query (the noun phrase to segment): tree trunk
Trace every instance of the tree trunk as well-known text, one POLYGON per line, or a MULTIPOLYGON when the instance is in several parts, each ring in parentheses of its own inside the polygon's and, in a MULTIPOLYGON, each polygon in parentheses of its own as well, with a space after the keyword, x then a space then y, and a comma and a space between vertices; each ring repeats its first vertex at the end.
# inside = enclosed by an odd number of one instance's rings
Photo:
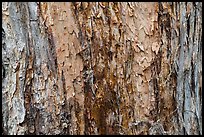
POLYGON ((122 3, 110 2, 78 2, 56 3, 30 2, 26 3, 2 2, 2 113, 2 122, 3 134, 88 134, 189 134, 202 134, 202 28, 202 3, 197 2, 165 3, 150 3, 126 2, 122 3))

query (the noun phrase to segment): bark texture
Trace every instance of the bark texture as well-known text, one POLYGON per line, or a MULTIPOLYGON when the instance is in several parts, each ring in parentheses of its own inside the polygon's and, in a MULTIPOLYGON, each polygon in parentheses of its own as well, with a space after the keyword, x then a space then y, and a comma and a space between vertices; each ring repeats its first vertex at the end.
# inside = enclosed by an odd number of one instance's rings
POLYGON ((196 2, 167 3, 109 2, 76 2, 58 3, 30 2, 26 3, 14 2, 2 2, 2 9, 2 122, 3 134, 75 134, 145 134, 202 134, 202 35, 202 3, 196 2))

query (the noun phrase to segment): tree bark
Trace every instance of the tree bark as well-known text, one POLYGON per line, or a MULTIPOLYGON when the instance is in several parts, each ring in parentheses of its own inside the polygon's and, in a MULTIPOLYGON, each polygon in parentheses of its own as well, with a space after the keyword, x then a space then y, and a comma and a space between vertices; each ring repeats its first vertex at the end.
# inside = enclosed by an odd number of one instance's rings
POLYGON ((202 134, 202 35, 202 2, 182 2, 178 3, 170 2, 165 3, 111 2, 70 2, 62 3, 52 2, 48 3, 40 2, 2 2, 2 123, 3 133, 12 135, 21 134, 92 134, 186 134, 202 134))

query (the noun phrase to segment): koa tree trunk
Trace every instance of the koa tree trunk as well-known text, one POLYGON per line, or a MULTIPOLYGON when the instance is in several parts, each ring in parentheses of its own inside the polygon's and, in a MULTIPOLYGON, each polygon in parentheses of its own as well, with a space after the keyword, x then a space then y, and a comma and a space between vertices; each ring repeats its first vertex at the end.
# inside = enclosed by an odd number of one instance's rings
POLYGON ((109 134, 202 134, 202 35, 202 3, 196 2, 167 3, 109 2, 78 2, 56 3, 30 2, 26 3, 14 2, 2 2, 2 9, 2 122, 3 134, 109 134))

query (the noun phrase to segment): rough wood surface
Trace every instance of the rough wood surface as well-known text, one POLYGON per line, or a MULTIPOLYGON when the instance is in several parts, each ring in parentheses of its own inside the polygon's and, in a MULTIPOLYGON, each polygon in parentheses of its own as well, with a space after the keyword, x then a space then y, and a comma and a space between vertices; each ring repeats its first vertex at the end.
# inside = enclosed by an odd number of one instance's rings
POLYGON ((168 2, 159 3, 121 2, 59 2, 2 2, 2 122, 3 134, 9 134, 13 135, 20 134, 89 134, 157 134, 202 134, 202 35, 202 3, 196 2, 182 2, 178 3, 168 2))

